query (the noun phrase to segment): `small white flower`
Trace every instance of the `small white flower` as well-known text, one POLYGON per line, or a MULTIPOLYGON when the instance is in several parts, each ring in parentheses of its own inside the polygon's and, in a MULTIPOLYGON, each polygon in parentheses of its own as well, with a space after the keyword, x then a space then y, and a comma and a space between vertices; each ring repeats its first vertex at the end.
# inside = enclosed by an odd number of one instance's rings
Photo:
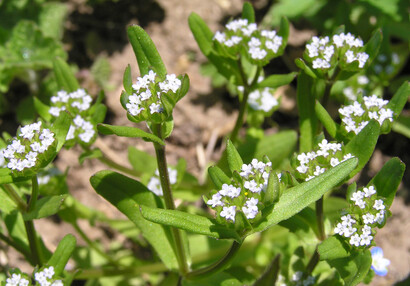
POLYGON ((227 220, 233 220, 231 221, 235 222, 236 208, 236 206, 232 206, 228 207, 223 207, 223 209, 220 214, 220 216, 225 218, 227 220))
POLYGON ((383 200, 379 199, 377 200, 375 200, 375 202, 373 206, 374 209, 379 210, 383 210, 385 209, 385 205, 383 204, 383 200))
POLYGON ((357 233, 355 234, 350 237, 350 241, 349 242, 350 244, 358 247, 360 246, 361 237, 360 239, 360 237, 357 233))

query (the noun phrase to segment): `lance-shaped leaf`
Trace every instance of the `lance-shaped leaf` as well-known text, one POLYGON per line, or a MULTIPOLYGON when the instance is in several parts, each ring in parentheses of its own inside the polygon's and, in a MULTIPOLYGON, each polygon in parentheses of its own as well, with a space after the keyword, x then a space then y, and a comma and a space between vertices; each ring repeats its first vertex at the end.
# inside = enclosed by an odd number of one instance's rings
POLYGON ((245 2, 243 5, 242 14, 242 18, 248 20, 248 23, 254 23, 255 21, 255 13, 252 4, 248 3, 250 2, 245 2))
POLYGON ((313 81, 305 72, 301 71, 298 77, 297 81, 298 85, 297 90, 297 102, 299 114, 300 136, 300 152, 307 152, 313 149, 313 145, 314 139, 316 135, 318 121, 315 112, 315 95, 312 91, 313 81))
POLYGON ((188 19, 188 23, 192 33, 202 53, 206 56, 208 56, 212 50, 212 43, 213 33, 202 18, 197 14, 195 13, 191 13, 188 19))
POLYGON ((262 215, 266 217, 259 224, 255 226, 251 233, 262 231, 284 220, 289 218, 320 198, 328 191, 342 182, 357 165, 358 161, 355 157, 342 163, 309 181, 298 185, 290 189, 284 191, 278 202, 271 206, 266 208, 262 211, 262 215))
POLYGON ((58 142, 57 144, 56 151, 57 152, 62 148, 66 140, 67 134, 69 130, 71 123, 72 120, 69 114, 65 111, 62 112, 61 111, 59 117, 55 120, 51 129, 56 134, 56 138, 58 142))
POLYGON ((141 174, 147 173, 148 174, 153 174, 157 168, 157 163, 155 158, 145 152, 139 150, 132 146, 128 146, 128 159, 130 163, 134 170, 141 174))
POLYGON ((410 82, 406 81, 400 87, 396 92, 393 97, 389 102, 386 107, 392 110, 393 112, 393 119, 397 119, 409 98, 410 94, 410 82))
POLYGON ((368 185, 374 185, 376 189, 379 196, 386 198, 385 203, 389 206, 391 205, 395 196, 397 190, 404 174, 405 168, 405 164, 398 158, 392 158, 387 162, 371 181, 368 185))
POLYGON ((227 151, 227 157, 229 168, 232 173, 235 171, 240 171, 242 167, 243 163, 242 159, 232 142, 229 140, 227 140, 226 153, 227 151))
POLYGON ((317 78, 317 74, 309 67, 306 64, 302 59, 299 58, 295 60, 296 67, 297 66, 298 67, 308 75, 313 78, 315 79, 317 78))
POLYGON ((129 95, 133 94, 132 83, 131 69, 130 65, 128 65, 124 72, 123 79, 123 85, 125 90, 129 95))
POLYGON ((46 217, 56 214, 59 210, 63 202, 67 196, 68 195, 60 195, 56 196, 47 196, 40 199, 36 202, 35 208, 31 211, 23 214, 23 217, 25 221, 43 218, 46 217))
POLYGON ((213 166, 209 168, 208 169, 208 173, 210 177, 217 189, 221 190, 223 184, 230 184, 231 182, 230 178, 218 167, 217 166, 213 166))
POLYGON ((52 116, 49 112, 50 107, 45 104, 38 99, 37 97, 33 97, 34 107, 38 114, 45 120, 49 122, 52 118, 52 116))
POLYGON ((276 285, 276 281, 278 277, 280 268, 280 256, 278 253, 266 269, 262 276, 258 278, 258 280, 252 285, 255 286, 259 286, 276 285))
POLYGON ((259 83, 257 85, 258 88, 266 87, 275 88, 285 85, 290 84, 294 79, 297 75, 297 72, 291 72, 293 73, 285 74, 271 75, 269 76, 259 83))
POLYGON ((54 268, 55 276, 60 276, 60 275, 63 271, 69 259, 74 251, 76 247, 76 239, 73 235, 69 234, 68 234, 61 240, 52 256, 49 260, 47 264, 47 265, 55 267, 54 268))
POLYGON ((142 216, 146 219, 153 222, 182 229, 194 233, 201 234, 218 239, 234 239, 241 242, 239 235, 234 230, 218 224, 209 218, 184 212, 176 210, 171 210, 155 208, 151 208, 146 206, 140 206, 142 216))
POLYGON ((337 235, 328 238, 318 245, 318 251, 320 255, 320 260, 331 260, 343 258, 351 256, 350 255, 350 251, 351 247, 350 246, 345 240, 345 239, 337 235))
POLYGON ((53 69, 59 88, 64 90, 67 92, 71 92, 75 91, 79 89, 79 85, 70 68, 66 62, 60 58, 56 58, 53 62, 53 69))
POLYGON ((95 148, 93 149, 84 151, 79 157, 79 160, 80 164, 84 164, 83 163, 86 159, 99 158, 103 157, 103 154, 99 148, 95 148))
POLYGON ((127 33, 137 59, 141 75, 149 74, 148 73, 151 68, 161 77, 165 77, 167 73, 166 68, 159 54, 155 45, 149 36, 142 27, 136 25, 132 25, 127 29, 127 33))
POLYGON ((366 66, 369 66, 373 60, 374 60, 378 53, 382 42, 382 34, 381 30, 376 30, 378 31, 375 31, 370 39, 366 44, 365 47, 365 51, 369 56, 369 58, 367 62, 366 61, 366 66))
POLYGON ((371 255, 369 250, 364 250, 366 251, 356 253, 349 257, 336 259, 327 261, 330 265, 336 269, 343 280, 346 286, 353 286, 359 284, 366 276, 371 267, 372 259, 371 255))
POLYGON ((315 109, 316 115, 326 129, 329 134, 332 138, 336 138, 337 131, 338 129, 337 125, 323 106, 317 101, 316 100, 315 109))
POLYGON ((99 132, 105 135, 110 135, 114 134, 121 137, 143 138, 144 140, 157 143, 163 145, 165 144, 164 141, 155 135, 144 131, 138 128, 125 126, 117 126, 106 124, 99 124, 98 123, 97 128, 99 132))
POLYGON ((263 203, 266 205, 270 205, 272 204, 279 199, 280 192, 279 185, 279 180, 277 174, 274 172, 270 172, 268 180, 268 184, 266 190, 263 203))
POLYGON ((139 206, 143 205, 155 208, 162 207, 160 201, 156 199, 153 193, 147 189, 144 185, 139 182, 115 172, 109 171, 100 171, 90 178, 91 184, 98 194, 102 196, 130 219, 141 231, 143 235, 156 251, 160 258, 169 269, 177 269, 177 261, 171 241, 172 236, 169 229, 160 225, 151 223, 143 218, 139 210, 139 206))
POLYGON ((360 171, 366 164, 372 155, 380 133, 380 128, 379 124, 375 120, 371 120, 356 136, 354 136, 352 140, 346 145, 345 150, 346 152, 351 154, 358 158, 359 162, 356 169, 349 175, 352 177, 360 171))

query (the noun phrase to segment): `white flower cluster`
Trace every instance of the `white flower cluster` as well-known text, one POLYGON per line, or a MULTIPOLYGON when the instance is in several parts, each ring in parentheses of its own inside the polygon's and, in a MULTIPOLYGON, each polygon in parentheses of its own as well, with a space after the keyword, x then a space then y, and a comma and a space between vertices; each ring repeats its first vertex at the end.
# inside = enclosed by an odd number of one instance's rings
POLYGON ((64 286, 63 282, 60 280, 53 280, 53 277, 55 273, 54 271, 54 267, 52 266, 51 266, 47 268, 42 269, 44 270, 36 273, 35 273, 34 277, 36 282, 41 286, 64 286))
POLYGON ((243 48, 249 56, 254 60, 266 60, 272 58, 278 51, 282 44, 282 37, 277 35, 275 31, 263 30, 259 31, 256 23, 249 23, 247 19, 239 19, 237 20, 233 20, 226 24, 226 28, 225 32, 217 31, 213 39, 220 43, 230 51, 237 54, 243 48))
POLYGON ((15 274, 12 274, 11 278, 8 278, 7 277, 5 286, 27 286, 31 283, 25 278, 21 276, 23 275, 14 273, 15 274))
POLYGON ((86 112, 91 108, 92 97, 86 93, 84 89, 77 89, 79 90, 69 93, 63 90, 57 92, 57 96, 51 97, 51 101, 52 105, 49 111, 52 116, 58 117, 61 111, 68 110, 74 118, 67 135, 66 140, 71 140, 77 137, 82 141, 89 144, 91 140, 96 134, 95 126, 90 122, 83 118, 87 116, 86 112))
MULTIPOLYGON (((159 177, 159 173, 158 169, 157 169, 154 176, 150 178, 150 179, 147 185, 147 188, 151 191, 158 196, 163 196, 163 191, 161 185, 161 183, 159 177)), ((173 169, 172 169, 168 167, 168 172, 169 176, 170 184, 173 185, 177 183, 177 170, 173 169)))
MULTIPOLYGON (((247 219, 254 219, 259 212, 260 203, 263 199, 268 182, 269 174, 272 171, 270 162, 266 163, 261 162, 254 158, 250 164, 243 164, 239 174, 243 180, 242 182, 235 182, 232 184, 223 184, 222 189, 217 192, 206 202, 210 207, 215 208, 218 214, 219 215, 229 221, 235 222, 236 211, 242 211, 245 215, 247 219)), ((278 177, 280 180, 280 173, 278 177)))
POLYGON ((376 190, 374 186, 369 186, 353 193, 349 199, 354 203, 352 207, 354 211, 350 214, 341 217, 341 221, 335 227, 334 232, 349 239, 349 243, 357 247, 362 246, 370 246, 371 242, 373 239, 375 232, 372 228, 382 224, 385 220, 386 208, 382 199, 377 199, 376 190))
POLYGON ((166 75, 166 79, 162 82, 157 80, 157 76, 154 71, 150 70, 149 73, 142 77, 138 77, 137 82, 132 85, 134 92, 128 99, 128 103, 126 103, 126 108, 129 113, 133 116, 138 116, 142 111, 147 110, 150 114, 159 113, 163 112, 163 108, 162 103, 160 99, 162 94, 167 94, 165 93, 171 92, 175 94, 181 86, 181 80, 177 78, 175 74, 166 75))
POLYGON ((264 112, 268 112, 270 111, 279 104, 277 100, 273 95, 273 89, 269 88, 264 88, 263 90, 259 90, 259 89, 252 91, 249 95, 248 99, 248 103, 251 108, 255 110, 263 110, 264 112))
POLYGON ((71 140, 76 138, 77 137, 82 141, 86 143, 89 143, 96 134, 95 127, 91 122, 86 120, 80 115, 76 115, 76 116, 73 120, 73 124, 71 124, 69 130, 67 134, 66 140, 71 140))
MULTIPOLYGON (((64 286, 62 280, 54 279, 53 278, 55 274, 53 266, 49 266, 51 267, 45 268, 41 271, 34 273, 34 280, 37 282, 36 285, 43 286, 64 286)), ((31 281, 25 278, 20 274, 13 273, 15 274, 12 274, 11 278, 7 278, 5 286, 26 286, 31 285, 31 281)))
POLYGON ((292 277, 291 281, 293 282, 292 285, 299 286, 307 286, 314 285, 315 283, 315 279, 313 276, 309 276, 304 279, 302 279, 303 277, 303 272, 301 271, 296 271, 292 276, 292 277))
POLYGON ((303 180, 308 181, 321 174, 325 172, 329 168, 334 167, 343 162, 353 157, 350 153, 343 156, 342 148, 342 144, 338 143, 331 143, 324 139, 318 145, 318 150, 306 153, 302 153, 297 156, 298 162, 299 160, 299 165, 296 169, 303 180))
POLYGON ((75 91, 70 93, 63 90, 57 92, 57 96, 52 96, 51 101, 52 105, 49 110, 50 114, 55 117, 58 117, 61 111, 68 110, 72 111, 73 109, 77 110, 76 114, 87 110, 91 107, 92 97, 86 93, 84 89, 79 89, 75 91))
POLYGON ((5 159, 3 155, 3 151, 6 149, 3 148, 1 149, 0 150, 0 168, 7 166, 5 159))
POLYGON ((341 60, 348 64, 358 60, 359 64, 359 68, 363 68, 369 57, 365 52, 360 52, 363 47, 363 42, 360 38, 355 38, 352 34, 348 33, 346 34, 342 33, 338 35, 334 35, 331 40, 329 37, 318 37, 314 36, 309 44, 306 44, 307 56, 312 59, 312 67, 315 69, 328 69, 332 67, 332 62, 336 61, 337 56, 339 56, 341 60))
POLYGON ((37 164, 41 159, 42 155, 48 151, 50 146, 55 142, 55 134, 49 130, 41 127, 42 122, 39 122, 24 126, 20 130, 19 134, 11 140, 6 149, 3 149, 2 154, 8 163, 7 164, 7 168, 20 172, 26 169, 35 168, 37 164))
POLYGON ((368 124, 369 120, 374 119, 378 121, 381 126, 385 120, 393 121, 393 112, 390 108, 385 108, 389 101, 378 97, 375 95, 373 95, 368 97, 364 96, 362 104, 356 101, 349 105, 343 107, 338 110, 342 120, 342 124, 348 133, 352 131, 357 134, 368 124))
POLYGON ((346 98, 351 101, 356 101, 358 97, 358 94, 366 95, 366 92, 364 88, 363 87, 367 85, 369 83, 369 79, 365 75, 361 75, 357 77, 356 81, 355 86, 348 86, 343 89, 343 93, 346 98))

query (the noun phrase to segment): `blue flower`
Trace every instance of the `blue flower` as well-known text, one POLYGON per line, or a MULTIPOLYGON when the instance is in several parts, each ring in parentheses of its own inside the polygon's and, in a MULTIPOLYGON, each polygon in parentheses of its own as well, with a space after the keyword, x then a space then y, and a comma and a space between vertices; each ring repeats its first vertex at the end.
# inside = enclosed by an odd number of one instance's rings
POLYGON ((383 250, 379 247, 375 247, 371 249, 372 261, 372 265, 371 267, 377 275, 381 276, 385 276, 388 272, 387 267, 390 263, 390 260, 387 259, 383 257, 383 250))

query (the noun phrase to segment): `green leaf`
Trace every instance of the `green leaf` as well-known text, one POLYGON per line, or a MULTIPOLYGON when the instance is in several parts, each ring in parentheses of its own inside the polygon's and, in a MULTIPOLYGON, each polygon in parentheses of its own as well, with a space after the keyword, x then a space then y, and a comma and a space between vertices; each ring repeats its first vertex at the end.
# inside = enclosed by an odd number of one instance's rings
POLYGON ((76 238, 71 234, 67 234, 60 242, 57 247, 52 256, 47 263, 47 265, 55 267, 54 268, 55 276, 58 276, 57 277, 61 275, 69 259, 73 253, 76 248, 76 238))
POLYGON ((77 79, 76 79, 67 63, 62 59, 60 58, 56 58, 53 62, 53 68, 54 72, 59 88, 66 91, 67 92, 71 92, 75 91, 79 89, 79 85, 77 79))
POLYGON ((360 171, 366 164, 372 155, 378 139, 380 131, 380 126, 375 120, 371 120, 362 130, 360 133, 353 137, 353 138, 345 147, 345 152, 350 153, 359 159, 359 162, 356 168, 350 175, 351 178, 360 171))
POLYGON ((103 155, 100 149, 99 148, 95 148, 93 149, 84 151, 79 157, 79 160, 80 164, 83 164, 86 159, 99 158, 103 157, 103 155))
POLYGON ((316 79, 317 77, 316 73, 309 67, 306 64, 302 59, 299 58, 295 60, 295 63, 297 67, 298 67, 308 75, 313 78, 316 79))
POLYGON ((217 224, 212 220, 208 218, 201 216, 188 213, 176 210, 169 210, 156 208, 152 208, 145 206, 140 206, 141 213, 144 218, 148 220, 156 223, 174 227, 178 228, 194 233, 201 234, 218 239, 234 239, 241 242, 239 235, 232 229, 230 229, 222 225, 217 224))
POLYGON ((107 106, 103 104, 99 103, 96 103, 89 109, 91 113, 91 109, 93 109, 93 114, 91 119, 94 124, 102 123, 104 121, 106 114, 107 110, 107 106))
POLYGON ((132 146, 128 146, 128 159, 132 166, 134 170, 142 174, 153 174, 157 168, 157 163, 155 158, 145 152, 139 150, 132 146))
POLYGON ((346 161, 329 170, 315 178, 307 182, 298 185, 284 192, 277 203, 272 206, 266 208, 262 211, 262 215, 267 217, 256 226, 255 226, 251 233, 262 231, 284 220, 289 218, 299 212, 306 207, 319 199, 327 192, 347 178, 348 174, 357 166, 358 160, 354 158, 346 161))
POLYGON ((15 202, 8 196, 3 188, 3 187, 0 186, 0 199, 1 203, 0 206, 0 210, 2 213, 7 215, 8 214, 17 209, 17 206, 15 202))
POLYGON ((344 238, 343 238, 338 235, 335 235, 328 238, 318 245, 318 251, 320 256, 320 260, 331 260, 348 257, 350 256, 350 245, 346 242, 344 238))
POLYGON ((410 138, 410 117, 402 115, 400 115, 393 123, 392 130, 405 136, 408 138, 410 138))
POLYGON ((216 166, 211 166, 213 167, 208 168, 208 173, 211 179, 218 190, 221 190, 223 184, 229 184, 231 183, 230 179, 220 168, 216 166))
MULTIPOLYGON (((16 211, 14 211, 9 214, 4 216, 3 219, 5 224, 7 228, 8 234, 15 244, 27 254, 31 253, 30 250, 26 232, 24 224, 24 221, 20 212, 16 211)), ((25 256, 27 257, 25 257, 29 262, 32 261, 32 257, 25 256)))
POLYGON ((278 253, 266 269, 262 276, 258 278, 258 280, 252 285, 255 286, 261 286, 276 285, 276 281, 278 277, 280 268, 280 256, 278 253))
POLYGON ((131 72, 131 67, 132 66, 128 65, 124 72, 123 81, 123 85, 125 90, 129 95, 133 94, 132 84, 133 84, 131 72))
POLYGON ((91 184, 98 194, 102 196, 132 221, 141 231, 146 240, 150 243, 166 266, 170 269, 177 269, 178 267, 176 256, 173 247, 173 243, 169 240, 172 236, 169 229, 160 225, 149 222, 143 218, 139 210, 140 205, 148 206, 153 208, 162 207, 160 201, 156 199, 155 195, 139 182, 115 172, 109 171, 100 171, 90 178, 91 184))
POLYGON ((63 146, 65 142, 72 120, 69 114, 65 111, 61 112, 59 116, 54 122, 51 129, 56 135, 57 143, 56 152, 59 152, 60 150, 63 146))
POLYGON ((212 43, 213 33, 209 28, 205 22, 199 15, 195 13, 191 13, 188 19, 188 23, 192 33, 202 53, 206 56, 208 56, 211 52, 213 48, 212 47, 212 43))
POLYGON ((42 4, 41 12, 38 14, 39 25, 45 37, 50 37, 56 40, 61 40, 63 35, 64 29, 65 16, 66 16, 68 10, 68 6, 64 3, 51 2, 42 4))
POLYGON ((344 281, 346 286, 353 286, 358 284, 365 278, 367 274, 370 269, 372 261, 371 255, 369 250, 365 250, 365 251, 357 253, 349 257, 331 260, 327 262, 337 270, 339 274, 344 281))
POLYGON ((314 139, 316 135, 318 121, 315 112, 315 96, 312 90, 313 85, 313 81, 305 72, 301 71, 298 77, 297 82, 297 102, 299 114, 300 138, 300 152, 307 152, 313 149, 313 145, 314 139))
POLYGON ((218 55, 213 52, 211 52, 207 57, 210 62, 217 68, 218 72, 222 75, 229 81, 238 86, 243 85, 242 78, 240 72, 239 66, 237 61, 236 61, 231 58, 225 57, 218 55))
POLYGON ((31 211, 27 213, 23 214, 23 217, 25 221, 26 221, 43 218, 46 217, 56 214, 59 210, 63 202, 67 196, 68 195, 60 195, 56 196, 47 196, 40 199, 36 202, 35 208, 31 211))
POLYGON ((228 163, 230 170, 233 174, 234 171, 240 171, 242 167, 243 163, 242 159, 232 142, 228 139, 226 145, 227 157, 228 163))
POLYGON ((392 110, 394 114, 392 118, 397 119, 402 111, 409 98, 410 94, 410 82, 406 81, 400 87, 396 92, 393 97, 389 102, 386 107, 392 110))
POLYGON ((242 19, 247 19, 248 21, 248 23, 254 23, 255 21, 255 13, 252 4, 248 2, 244 2, 242 12, 242 19))
POLYGON ((366 66, 369 66, 371 63, 376 57, 379 51, 382 41, 382 33, 380 29, 376 31, 375 31, 370 39, 365 46, 365 52, 369 55, 369 59, 366 63, 366 66))
POLYGON ((278 177, 276 173, 272 171, 269 175, 267 188, 265 193, 264 200, 264 205, 270 205, 272 204, 279 199, 279 194, 280 196, 279 189, 280 185, 278 177))
POLYGON ((238 151, 241 155, 243 161, 249 163, 254 158, 260 159, 265 155, 269 158, 272 163, 272 168, 274 169, 280 166, 283 160, 290 157, 295 150, 296 144, 298 139, 296 131, 290 130, 282 131, 275 134, 264 136, 260 141, 252 137, 248 137, 246 142, 238 147, 238 151))
POLYGON ((385 203, 390 207, 395 197, 396 192, 403 177, 405 169, 405 164, 398 158, 392 158, 387 162, 371 181, 368 185, 374 185, 376 189, 379 196, 386 198, 385 203))
POLYGON ((337 130, 338 129, 336 124, 327 111, 318 101, 316 101, 315 108, 316 115, 326 129, 329 134, 332 138, 336 138, 337 130))
POLYGON ((132 25, 127 29, 127 33, 137 59, 141 75, 148 74, 149 70, 153 69, 160 77, 165 78, 167 71, 165 66, 159 54, 155 45, 149 36, 142 27, 136 25, 132 25))
POLYGON ((48 122, 50 122, 52 118, 51 114, 49 112, 49 106, 48 106, 42 102, 36 97, 33 97, 34 105, 34 107, 37 112, 40 116, 42 118, 48 122))
POLYGON ((258 88, 266 87, 275 88, 285 85, 290 84, 294 79, 298 73, 296 72, 291 72, 293 73, 285 74, 271 75, 259 83, 257 85, 258 88))
POLYGON ((114 134, 121 137, 143 138, 145 141, 154 142, 163 145, 165 145, 164 141, 155 135, 144 131, 138 128, 125 126, 117 126, 105 124, 99 124, 98 123, 97 128, 99 132, 105 135, 110 135, 114 134))

